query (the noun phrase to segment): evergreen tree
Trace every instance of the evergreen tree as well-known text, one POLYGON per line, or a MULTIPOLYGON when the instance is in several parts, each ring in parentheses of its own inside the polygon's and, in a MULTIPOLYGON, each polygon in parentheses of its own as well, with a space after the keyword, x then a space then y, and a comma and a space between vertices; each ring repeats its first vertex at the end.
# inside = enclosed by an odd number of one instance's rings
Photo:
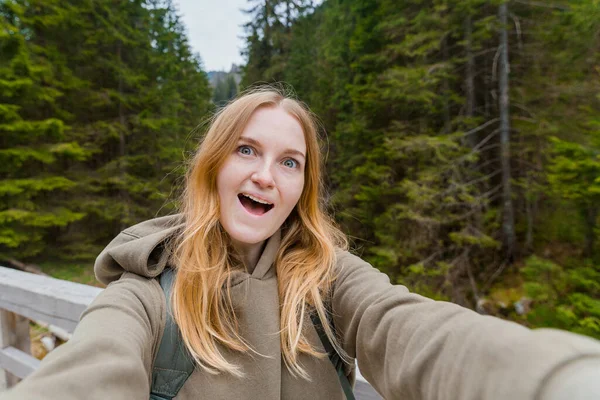
POLYGON ((583 242, 588 256, 592 253, 594 242, 593 227, 596 223, 593 208, 586 207, 584 203, 592 201, 589 195, 573 196, 578 186, 593 185, 585 173, 586 166, 593 166, 599 143, 597 139, 600 83, 596 66, 600 60, 596 51, 600 39, 595 34, 600 28, 600 3, 596 0, 576 2, 554 2, 552 8, 529 5, 518 8, 522 30, 527 29, 534 40, 525 41, 519 48, 527 71, 515 70, 523 75, 518 91, 519 109, 525 110, 523 117, 513 121, 518 132, 527 132, 527 136, 520 138, 517 156, 519 170, 524 171, 516 182, 523 190, 524 196, 521 201, 526 209, 527 233, 533 248, 535 236, 538 243, 551 240, 549 232, 557 232, 561 241, 572 243, 583 242), (569 234, 577 226, 582 226, 581 233, 569 234), (573 216, 579 223, 573 225, 573 216))
POLYGON ((51 64, 46 56, 47 49, 42 48, 34 42, 40 40, 30 28, 32 24, 40 22, 52 23, 52 16, 31 18, 22 2, 9 0, 0 3, 0 259, 20 259, 40 254, 56 232, 74 221, 80 220, 84 215, 65 205, 64 199, 73 195, 76 182, 62 175, 62 166, 70 160, 82 160, 88 155, 78 144, 68 141, 66 133, 69 127, 64 120, 69 115, 57 105, 67 82, 60 82, 60 72, 51 64))
MULTIPOLYGON (((54 230, 45 253, 46 257, 92 259, 112 236, 124 227, 156 215, 157 210, 169 213, 170 207, 163 208, 181 172, 182 150, 196 145, 187 138, 210 108, 208 82, 199 56, 192 54, 180 20, 171 0, 156 0, 125 2, 106 0, 68 3, 51 0, 30 4, 15 0, 10 7, 22 13, 17 19, 22 26, 24 48, 40 50, 49 72, 42 74, 42 88, 48 92, 37 107, 31 99, 25 110, 32 115, 20 118, 37 119, 52 116, 56 126, 53 140, 60 144, 57 148, 71 157, 55 164, 63 186, 56 184, 55 190, 71 188, 77 195, 72 197, 53 195, 52 200, 60 204, 60 210, 71 210, 72 215, 55 213, 62 229, 54 230), (58 92, 48 81, 52 73, 62 78, 58 92)), ((23 97, 7 100, 13 109, 23 97)), ((25 140, 26 132, 18 133, 19 140, 25 140)), ((20 70, 15 79, 22 79, 20 70)))
POLYGON ((214 89, 212 101, 218 106, 223 106, 229 101, 236 97, 238 92, 237 85, 233 74, 229 73, 222 79, 218 80, 214 89))
POLYGON ((201 120, 208 110, 208 83, 199 58, 191 53, 182 25, 170 1, 153 1, 148 4, 118 2, 118 7, 108 0, 103 4, 96 3, 87 18, 94 24, 102 24, 87 33, 85 46, 91 45, 83 60, 73 60, 91 66, 82 78, 90 81, 89 90, 82 95, 89 102, 85 114, 80 114, 84 122, 77 127, 78 135, 96 154, 91 163, 81 170, 80 183, 84 195, 77 201, 87 215, 80 229, 73 229, 73 235, 88 234, 86 226, 103 226, 108 228, 98 232, 98 236, 90 238, 96 243, 103 243, 124 227, 152 216, 164 204, 178 175, 173 173, 181 158, 188 134, 201 120))
POLYGON ((296 19, 312 11, 312 0, 249 0, 250 8, 244 11, 250 17, 250 21, 244 25, 247 35, 247 44, 243 53, 248 59, 243 71, 242 87, 247 87, 256 82, 266 82, 281 81, 284 77, 290 52, 291 26, 296 19))

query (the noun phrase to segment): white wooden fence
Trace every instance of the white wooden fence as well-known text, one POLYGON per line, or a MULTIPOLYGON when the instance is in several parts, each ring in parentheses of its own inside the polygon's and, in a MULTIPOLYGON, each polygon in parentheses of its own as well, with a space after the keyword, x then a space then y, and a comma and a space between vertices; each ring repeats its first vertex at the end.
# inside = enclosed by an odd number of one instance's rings
MULTIPOLYGON (((0 392, 12 386, 38 368, 40 361, 30 355, 29 320, 40 321, 68 332, 72 333, 78 323, 80 315, 85 309, 102 290, 99 288, 20 271, 0 266, 0 392)), ((356 398, 360 400, 381 399, 357 370, 356 398)))
POLYGON ((83 311, 103 289, 7 268, 0 266, 0 391, 17 383, 19 379, 26 377, 38 367, 39 361, 30 355, 29 320, 38 320, 63 329, 68 332, 73 332, 83 311))

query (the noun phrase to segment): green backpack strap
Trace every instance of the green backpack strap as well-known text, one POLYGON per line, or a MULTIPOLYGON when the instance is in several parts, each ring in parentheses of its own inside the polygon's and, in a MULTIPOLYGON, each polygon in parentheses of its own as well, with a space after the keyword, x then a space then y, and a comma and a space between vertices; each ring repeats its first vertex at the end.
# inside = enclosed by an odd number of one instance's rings
MULTIPOLYGON (((328 355, 331 362, 335 368, 339 379, 347 400, 355 400, 355 399, 351 385, 345 373, 344 368, 345 363, 339 355, 331 343, 325 332, 321 321, 317 313, 313 312, 311 315, 311 319, 319 336, 324 348, 328 355)), ((328 317, 328 322, 330 327, 334 328, 333 321, 332 319, 328 317)))
POLYGON ((193 359, 185 347, 178 328, 171 314, 171 294, 173 281, 175 274, 173 270, 169 268, 164 270, 159 279, 166 298, 166 322, 162 339, 154 364, 151 385, 150 400, 171 400, 176 396, 194 370, 195 365, 193 359))

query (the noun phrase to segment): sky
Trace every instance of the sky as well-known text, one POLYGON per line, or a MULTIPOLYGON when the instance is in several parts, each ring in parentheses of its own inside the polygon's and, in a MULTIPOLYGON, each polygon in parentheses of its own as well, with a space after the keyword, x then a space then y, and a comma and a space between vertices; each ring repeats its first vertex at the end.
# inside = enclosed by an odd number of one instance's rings
POLYGON ((250 17, 239 10, 248 6, 248 0, 175 0, 184 23, 187 29, 189 41, 193 51, 201 54, 205 71, 218 70, 230 70, 232 63, 240 64, 244 62, 240 52, 244 44, 243 36, 244 32, 242 26, 250 17))

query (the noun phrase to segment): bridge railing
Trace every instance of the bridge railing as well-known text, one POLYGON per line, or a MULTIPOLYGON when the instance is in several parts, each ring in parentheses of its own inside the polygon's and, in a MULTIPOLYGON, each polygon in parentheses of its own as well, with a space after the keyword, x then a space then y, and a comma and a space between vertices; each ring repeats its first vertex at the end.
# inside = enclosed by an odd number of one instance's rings
POLYGON ((99 288, 7 268, 0 266, 0 391, 12 386, 35 370, 40 361, 30 355, 29 320, 41 321, 62 329, 67 332, 73 332, 83 311, 103 289, 99 288))
MULTIPOLYGON (((81 314, 86 308, 103 289, 99 288, 21 271, 0 266, 0 392, 14 385, 38 368, 40 362, 30 354, 29 320, 39 321, 68 332, 72 333, 77 325, 81 314)), ((380 398, 359 373, 357 374, 356 399, 375 399, 380 398)))

